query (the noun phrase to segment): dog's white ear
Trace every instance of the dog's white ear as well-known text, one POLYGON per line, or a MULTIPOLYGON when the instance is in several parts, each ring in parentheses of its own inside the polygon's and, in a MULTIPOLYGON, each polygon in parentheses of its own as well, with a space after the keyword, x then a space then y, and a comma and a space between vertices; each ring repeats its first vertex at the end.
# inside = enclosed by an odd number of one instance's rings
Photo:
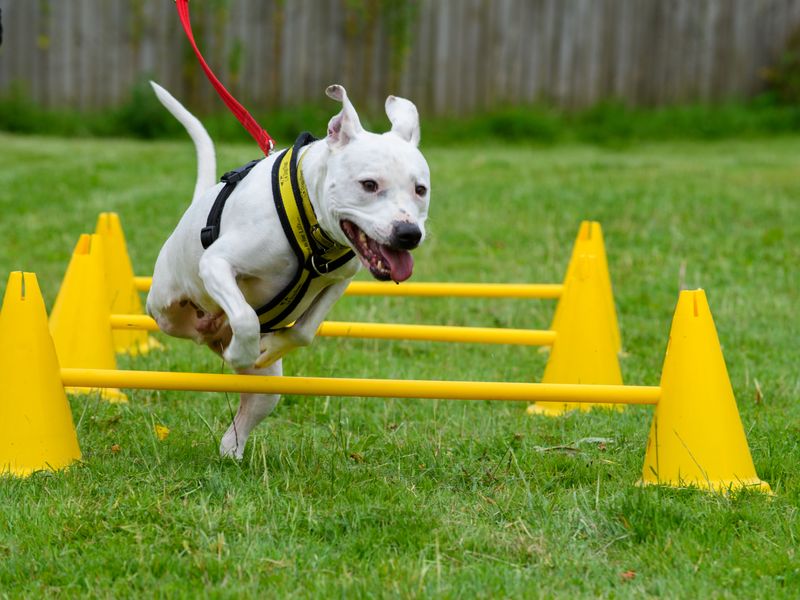
POLYGON ((363 131, 359 118, 354 108, 347 95, 345 88, 340 85, 337 84, 329 86, 326 90, 326 95, 332 99, 342 102, 342 110, 328 122, 327 140, 330 145, 337 146, 345 145, 356 136, 363 131))
POLYGON ((393 132, 415 146, 419 146, 420 136, 420 128, 418 112, 415 105, 410 101, 406 99, 390 95, 385 102, 385 109, 391 123, 393 132))

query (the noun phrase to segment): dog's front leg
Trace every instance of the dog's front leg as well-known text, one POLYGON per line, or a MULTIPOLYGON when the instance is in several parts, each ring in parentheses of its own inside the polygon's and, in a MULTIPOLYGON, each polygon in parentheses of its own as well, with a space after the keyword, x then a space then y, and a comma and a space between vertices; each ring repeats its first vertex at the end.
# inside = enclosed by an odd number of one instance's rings
POLYGON ((236 274, 231 264, 223 258, 214 254, 212 248, 205 252, 199 261, 199 273, 208 294, 220 307, 226 315, 232 331, 232 339, 223 352, 223 357, 234 369, 241 369, 253 366, 259 354, 259 346, 260 326, 257 314, 247 303, 236 281, 236 274))
MULTIPOLYGON (((277 394, 267 394, 241 393, 240 398, 240 405, 231 425, 223 437, 220 444, 220 453, 222 457, 234 458, 238 460, 242 458, 246 442, 251 431, 256 426, 273 411, 281 396, 277 394)), ((280 360, 265 368, 250 368, 237 370, 238 374, 282 376, 282 364, 280 360)))
POLYGON ((271 364, 293 349, 310 344, 325 317, 332 307, 344 293, 351 280, 347 279, 333 284, 323 290, 317 297, 305 313, 289 328, 265 335, 261 337, 260 347, 262 352, 256 362, 256 366, 263 366, 271 364))

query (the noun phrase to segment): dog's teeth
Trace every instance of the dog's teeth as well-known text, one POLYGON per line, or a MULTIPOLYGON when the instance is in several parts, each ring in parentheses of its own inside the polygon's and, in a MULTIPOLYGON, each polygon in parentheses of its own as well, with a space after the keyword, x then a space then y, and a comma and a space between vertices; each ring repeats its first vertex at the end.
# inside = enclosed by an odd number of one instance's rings
POLYGON ((367 239, 366 234, 362 231, 360 232, 359 233, 359 241, 363 243, 366 243, 367 239))
POLYGON ((384 264, 382 260, 378 260, 376 264, 377 268, 381 270, 382 270, 385 268, 384 264))

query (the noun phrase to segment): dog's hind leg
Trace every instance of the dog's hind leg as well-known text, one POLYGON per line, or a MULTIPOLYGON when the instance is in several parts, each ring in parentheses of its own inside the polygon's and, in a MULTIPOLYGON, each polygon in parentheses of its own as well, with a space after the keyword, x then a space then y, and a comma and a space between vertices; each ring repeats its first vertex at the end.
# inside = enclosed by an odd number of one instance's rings
POLYGON ((206 313, 191 301, 186 299, 175 302, 155 312, 155 319, 161 331, 171 336, 175 337, 191 339, 198 343, 204 343, 215 349, 227 346, 230 340, 231 333, 226 321, 224 313, 214 314, 206 313))
MULTIPOLYGON (((279 401, 280 395, 276 394, 251 394, 241 393, 239 408, 229 428, 222 438, 220 446, 220 453, 222 457, 234 458, 238 460, 242 458, 246 442, 253 428, 272 412, 279 401)), ((282 376, 282 362, 280 360, 264 368, 250 368, 238 370, 239 374, 282 376)))

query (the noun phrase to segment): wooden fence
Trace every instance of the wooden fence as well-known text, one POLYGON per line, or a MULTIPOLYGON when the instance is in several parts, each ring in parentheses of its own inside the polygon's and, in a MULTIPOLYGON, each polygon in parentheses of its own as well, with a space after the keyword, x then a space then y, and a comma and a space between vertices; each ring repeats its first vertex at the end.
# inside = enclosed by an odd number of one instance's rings
MULTIPOLYGON (((789 37, 800 25, 800 0, 193 0, 190 4, 200 46, 217 73, 249 108, 258 109, 321 101, 325 86, 336 81, 345 85, 359 106, 379 107, 388 92, 411 97, 428 114, 465 114, 497 106, 547 100, 565 107, 581 107, 614 97, 639 106, 748 97, 763 87, 763 69, 778 59, 789 37)), ((0 95, 21 84, 38 104, 90 108, 118 105, 128 99, 133 83, 152 76, 195 109, 220 108, 188 48, 171 0, 0 0, 5 35, 0 51, 0 95)))

